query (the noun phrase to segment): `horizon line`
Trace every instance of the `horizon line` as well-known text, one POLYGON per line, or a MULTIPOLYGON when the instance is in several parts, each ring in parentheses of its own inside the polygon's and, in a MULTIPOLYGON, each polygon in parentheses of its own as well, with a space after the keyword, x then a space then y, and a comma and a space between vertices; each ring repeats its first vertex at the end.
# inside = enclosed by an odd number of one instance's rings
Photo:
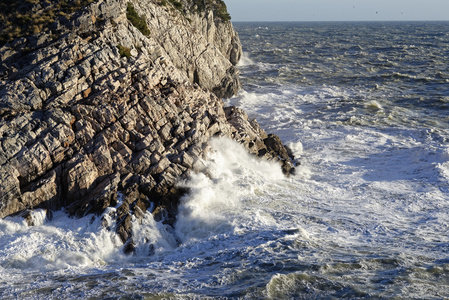
POLYGON ((271 23, 279 23, 286 22, 284 23, 303 22, 449 22, 449 19, 445 20, 392 20, 268 20, 270 21, 262 20, 244 20, 246 21, 236 20, 236 21, 231 19, 231 22, 252 23, 258 22, 271 23))

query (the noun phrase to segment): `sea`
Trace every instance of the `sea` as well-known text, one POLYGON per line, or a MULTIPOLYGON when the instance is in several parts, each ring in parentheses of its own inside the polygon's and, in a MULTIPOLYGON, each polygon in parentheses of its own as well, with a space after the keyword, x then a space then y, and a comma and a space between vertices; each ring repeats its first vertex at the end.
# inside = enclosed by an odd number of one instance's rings
POLYGON ((243 88, 236 97, 226 100, 226 105, 240 106, 269 133, 277 134, 295 155, 296 173, 289 177, 283 175, 278 163, 260 160, 249 155, 236 143, 220 137, 211 141, 213 150, 203 162, 207 172, 194 174, 180 184, 191 191, 183 197, 174 229, 154 220, 148 211, 142 221, 134 220, 133 233, 138 243, 135 255, 124 255, 122 242, 114 232, 103 228, 102 224, 116 208, 110 208, 100 217, 69 218, 64 211, 55 212, 51 220, 46 219, 44 212, 38 210, 32 215, 36 226, 29 227, 22 219, 9 217, 0 221, 0 299, 374 299, 449 299, 449 22, 300 22, 296 23, 234 23, 243 45, 244 54, 239 64, 243 88))

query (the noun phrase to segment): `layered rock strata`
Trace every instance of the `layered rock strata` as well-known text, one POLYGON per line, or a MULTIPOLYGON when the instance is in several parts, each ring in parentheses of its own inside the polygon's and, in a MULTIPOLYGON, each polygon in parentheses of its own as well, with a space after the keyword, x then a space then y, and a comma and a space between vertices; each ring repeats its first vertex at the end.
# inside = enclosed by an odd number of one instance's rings
POLYGON ((145 211, 150 209, 156 220, 172 225, 175 220, 179 198, 185 191, 176 186, 177 181, 199 167, 198 163, 208 151, 208 140, 214 136, 225 136, 240 142, 252 153, 266 159, 279 161, 285 173, 291 173, 294 169, 287 152, 278 137, 266 134, 254 120, 250 121, 244 111, 235 107, 225 107, 219 97, 232 96, 240 87, 236 65, 241 53, 241 46, 230 22, 214 16, 214 10, 200 9, 193 2, 183 1, 184 10, 175 7, 170 2, 152 1, 132 1, 135 11, 145 18, 151 35, 144 35, 127 18, 128 1, 114 0, 99 0, 77 12, 63 24, 57 21, 58 37, 49 32, 18 39, 1 47, 0 128, 0 217, 21 213, 26 216, 29 211, 38 208, 53 210, 64 208, 72 215, 101 214, 108 207, 118 207, 114 213, 117 221, 114 227, 124 242, 130 242, 132 236, 131 219, 142 217, 145 211))

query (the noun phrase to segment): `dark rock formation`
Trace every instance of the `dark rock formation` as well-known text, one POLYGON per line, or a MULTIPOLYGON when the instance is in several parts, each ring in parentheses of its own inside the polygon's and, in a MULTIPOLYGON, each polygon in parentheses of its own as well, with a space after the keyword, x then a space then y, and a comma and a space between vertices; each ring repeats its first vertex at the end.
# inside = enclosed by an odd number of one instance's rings
POLYGON ((250 152, 265 158, 280 161, 285 173, 292 173, 293 166, 287 152, 278 137, 266 134, 255 121, 249 121, 247 116, 241 109, 234 107, 225 108, 218 96, 227 97, 236 93, 240 87, 238 70, 234 67, 241 55, 241 46, 230 22, 214 15, 214 11, 183 1, 184 10, 177 9, 169 2, 162 6, 159 1, 132 1, 137 14, 145 17, 151 35, 144 35, 126 18, 127 0, 99 0, 85 7, 63 22, 55 21, 58 37, 49 32, 17 39, 0 48, 1 65, 0 86, 0 217, 21 213, 38 208, 53 210, 64 208, 72 215, 101 214, 109 207, 118 207, 113 213, 117 221, 114 227, 105 220, 105 226, 115 228, 130 252, 133 248, 131 225, 132 217, 139 219, 151 207, 155 219, 173 225, 176 217, 178 201, 184 190, 177 188, 176 182, 195 168, 195 162, 205 155, 209 139, 214 136, 226 136, 242 143, 250 152), (123 53, 123 49, 129 49, 129 55, 123 53))

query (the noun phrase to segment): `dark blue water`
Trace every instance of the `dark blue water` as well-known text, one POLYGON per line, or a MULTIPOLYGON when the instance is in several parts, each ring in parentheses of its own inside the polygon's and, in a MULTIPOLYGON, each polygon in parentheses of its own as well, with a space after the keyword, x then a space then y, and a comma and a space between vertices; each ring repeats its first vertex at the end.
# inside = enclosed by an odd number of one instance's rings
POLYGON ((55 213, 53 221, 45 221, 39 211, 34 215, 37 226, 29 227, 20 219, 8 218, 0 221, 0 297, 7 299, 107 299, 211 299, 444 299, 449 297, 449 22, 434 23, 235 23, 246 53, 239 65, 244 89, 227 103, 243 107, 266 131, 278 134, 291 149, 300 163, 295 176, 285 178, 276 164, 256 160, 230 140, 214 140, 209 158, 203 162, 208 176, 194 173, 184 185, 192 191, 182 201, 174 231, 156 220, 148 212, 142 223, 135 221, 133 228, 137 240, 137 256, 125 256, 120 238, 102 227, 103 219, 111 218, 107 213, 97 218, 70 219, 63 212, 55 213), (147 240, 155 246, 150 257, 147 240))
POLYGON ((245 54, 240 64, 244 88, 240 95, 228 102, 242 107, 268 131, 276 133, 297 152, 302 164, 302 171, 310 171, 306 187, 297 182, 297 194, 290 200, 298 199, 297 217, 309 225, 302 228, 328 246, 322 248, 308 245, 300 252, 310 264, 306 269, 278 276, 279 291, 274 297, 322 298, 333 297, 366 298, 437 299, 449 297, 449 220, 449 38, 449 22, 366 22, 360 23, 328 22, 324 23, 240 23, 234 24, 241 38, 245 54))
MULTIPOLYGON (((245 90, 250 91, 267 84, 294 85, 304 87, 331 86, 353 91, 353 98, 359 98, 358 104, 363 105, 364 101, 373 100, 387 101, 391 105, 414 109, 425 116, 437 117, 436 122, 444 122, 440 126, 445 129, 449 114, 449 22, 418 22, 414 23, 394 22, 330 23, 239 23, 235 25, 240 35, 245 50, 253 61, 266 64, 264 68, 260 68, 257 64, 245 67, 243 74, 245 85, 245 90)), ((423 122, 431 121, 424 118, 423 122)))

